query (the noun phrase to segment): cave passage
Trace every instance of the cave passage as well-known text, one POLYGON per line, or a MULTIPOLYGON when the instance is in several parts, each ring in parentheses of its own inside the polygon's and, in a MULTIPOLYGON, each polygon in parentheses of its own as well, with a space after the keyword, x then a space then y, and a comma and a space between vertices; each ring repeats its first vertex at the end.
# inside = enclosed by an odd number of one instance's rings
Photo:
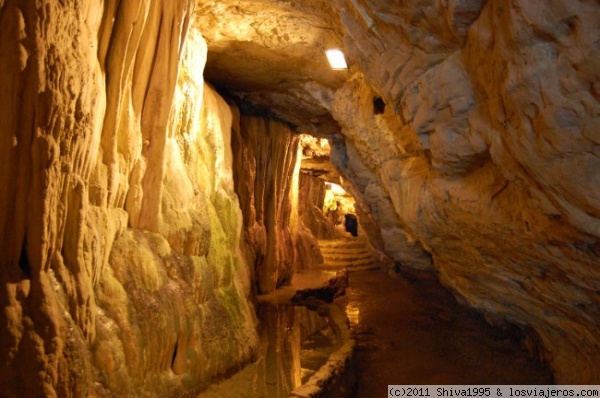
MULTIPOLYGON (((284 396, 308 381, 341 345, 338 327, 331 316, 319 317, 313 310, 320 305, 323 295, 319 293, 321 278, 327 278, 327 274, 318 274, 316 285, 314 272, 341 272, 348 276, 348 285, 331 304, 343 311, 350 325, 350 336, 356 343, 352 366, 357 375, 338 390, 350 397, 365 398, 382 395, 389 384, 418 385, 523 385, 527 384, 546 385, 554 383, 553 375, 546 365, 533 357, 523 344, 527 336, 521 329, 509 324, 499 327, 490 326, 480 315, 457 303, 452 294, 442 286, 433 274, 427 273, 392 277, 381 270, 385 267, 375 259, 367 241, 339 229, 336 238, 318 240, 325 261, 315 268, 298 272, 290 285, 279 289, 274 295, 259 296, 262 350, 258 360, 230 378, 211 386, 198 396, 202 398, 284 396), (304 292, 303 300, 294 302, 297 306, 286 304, 285 296, 304 292)), ((326 372, 340 372, 335 367, 326 372)))
POLYGON ((222 396, 315 398, 386 396, 385 385, 435 383, 600 384, 600 8, 598 1, 570 0, 395 0, 77 0, 0 0, 0 379, 1 397, 119 398, 222 396), (343 63, 329 65, 326 54, 336 54, 343 63))
POLYGON ((482 316, 457 303, 454 297, 431 272, 403 271, 392 276, 384 271, 387 267, 360 227, 356 209, 356 199, 340 186, 344 181, 330 162, 330 146, 327 140, 305 134, 300 137, 300 182, 298 186, 299 216, 317 240, 318 251, 310 266, 296 271, 289 285, 282 286, 274 292, 258 296, 261 343, 261 352, 255 362, 233 376, 210 387, 198 396, 204 398, 302 395, 302 386, 311 380, 323 365, 320 384, 345 372, 353 375, 334 382, 337 396, 360 397, 382 396, 389 384, 423 385, 510 384, 550 384, 554 382, 552 374, 545 364, 534 358, 524 345, 527 335, 518 327, 508 324, 501 327, 490 326, 482 316), (329 363, 330 357, 339 352, 348 339, 354 347, 350 368, 329 363), (332 314, 336 310, 343 313, 341 326, 332 314), (339 331, 350 325, 346 337, 339 331))

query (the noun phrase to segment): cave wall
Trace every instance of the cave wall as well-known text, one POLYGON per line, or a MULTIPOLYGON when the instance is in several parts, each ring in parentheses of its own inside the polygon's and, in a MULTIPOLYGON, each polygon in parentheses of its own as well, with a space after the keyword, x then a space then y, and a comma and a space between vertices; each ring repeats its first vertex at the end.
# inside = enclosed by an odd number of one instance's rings
POLYGON ((298 233, 296 241, 297 265, 297 270, 304 270, 317 268, 325 262, 318 243, 318 239, 332 239, 335 235, 335 231, 332 225, 322 212, 324 196, 325 196, 325 184, 323 180, 306 173, 301 170, 298 179, 298 233))
POLYGON ((202 80, 207 47, 193 24, 192 1, 143 1, 23 2, 7 0, 0 3, 0 88, 4 94, 0 100, 0 241, 2 256, 0 271, 0 342, 0 388, 3 396, 104 396, 143 397, 175 395, 202 387, 217 375, 235 369, 252 358, 257 346, 254 309, 248 304, 252 278, 242 252, 242 216, 234 189, 230 139, 233 114, 226 102, 202 80))
POLYGON ((257 293, 267 293, 279 286, 290 282, 297 263, 296 243, 298 232, 298 180, 300 161, 298 150, 299 136, 287 125, 263 116, 239 115, 234 123, 232 135, 232 144, 235 160, 235 185, 244 217, 244 235, 247 246, 246 259, 253 267, 257 293))
MULTIPOLYGON (((371 244, 375 248, 381 247, 383 251, 394 263, 403 264, 413 268, 424 270, 432 269, 431 257, 416 236, 396 213, 389 192, 384 188, 383 183, 377 175, 379 154, 386 151, 393 152, 396 147, 389 142, 384 144, 384 150, 377 149, 378 142, 373 139, 373 134, 379 134, 378 126, 369 126, 361 120, 350 128, 350 123, 357 119, 349 114, 340 115, 340 109, 334 108, 334 115, 343 120, 342 125, 346 136, 333 138, 331 160, 337 166, 348 182, 347 187, 349 191, 356 199, 360 212, 362 209, 361 224, 367 226, 365 232, 371 244), (356 146, 360 143, 367 145, 360 153, 356 146), (369 158, 378 157, 367 167, 369 158), (356 140, 347 139, 351 137, 356 140)), ((345 109, 350 113, 362 114, 367 113, 372 115, 372 108, 369 96, 368 103, 354 103, 345 109), (350 110, 354 106, 358 107, 350 110)), ((350 84, 339 90, 338 98, 342 98, 342 90, 350 84)), ((382 164, 392 156, 383 156, 382 164)), ((363 94, 360 99, 367 99, 363 94)))
POLYGON ((344 87, 336 93, 332 112, 344 131, 333 147, 332 157, 379 225, 384 246, 402 267, 427 268, 419 249, 430 253, 441 280, 470 304, 497 320, 501 318, 532 329, 541 343, 540 354, 551 363, 559 383, 596 383, 600 378, 600 294, 600 245, 600 156, 599 34, 600 10, 594 2, 524 0, 512 1, 429 1, 393 6, 387 2, 343 0, 339 2, 348 56, 356 65, 344 87), (375 114, 372 101, 381 96, 387 106, 382 114, 375 114), (394 237, 386 240, 387 231, 395 231, 394 237))
POLYGON ((317 239, 335 239, 335 230, 333 225, 329 219, 323 214, 323 208, 326 189, 325 182, 322 178, 315 177, 307 173, 301 173, 299 181, 299 216, 303 223, 317 239))

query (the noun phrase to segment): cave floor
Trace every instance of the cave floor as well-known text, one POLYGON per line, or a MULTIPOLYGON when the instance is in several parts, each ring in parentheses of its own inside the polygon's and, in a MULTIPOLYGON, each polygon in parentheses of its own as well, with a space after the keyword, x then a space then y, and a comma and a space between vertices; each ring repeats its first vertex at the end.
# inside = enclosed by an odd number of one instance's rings
POLYGON ((386 386, 392 384, 553 384, 553 378, 548 368, 531 358, 525 348, 521 347, 515 331, 490 327, 480 315, 457 303, 452 295, 434 278, 411 280, 390 277, 379 270, 350 272, 350 286, 345 297, 338 302, 346 309, 357 346, 358 389, 356 397, 387 397, 386 386))

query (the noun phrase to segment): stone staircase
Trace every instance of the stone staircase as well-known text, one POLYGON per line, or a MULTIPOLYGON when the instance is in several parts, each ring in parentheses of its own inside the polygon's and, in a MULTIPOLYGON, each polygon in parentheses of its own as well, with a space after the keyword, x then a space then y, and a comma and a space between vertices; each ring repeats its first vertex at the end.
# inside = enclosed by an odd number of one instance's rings
POLYGON ((318 243, 324 259, 323 269, 328 270, 337 270, 346 269, 349 271, 355 271, 373 269, 379 268, 377 263, 366 240, 361 238, 341 238, 330 240, 319 240, 318 243))

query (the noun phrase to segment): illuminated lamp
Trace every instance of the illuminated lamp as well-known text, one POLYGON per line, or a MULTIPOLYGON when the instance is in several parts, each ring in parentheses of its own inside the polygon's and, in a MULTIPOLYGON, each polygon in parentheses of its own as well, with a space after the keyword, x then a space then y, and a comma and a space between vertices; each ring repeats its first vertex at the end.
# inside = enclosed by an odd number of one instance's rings
POLYGON ((326 55, 332 70, 347 70, 347 64, 344 55, 342 51, 338 49, 326 49, 326 55))

